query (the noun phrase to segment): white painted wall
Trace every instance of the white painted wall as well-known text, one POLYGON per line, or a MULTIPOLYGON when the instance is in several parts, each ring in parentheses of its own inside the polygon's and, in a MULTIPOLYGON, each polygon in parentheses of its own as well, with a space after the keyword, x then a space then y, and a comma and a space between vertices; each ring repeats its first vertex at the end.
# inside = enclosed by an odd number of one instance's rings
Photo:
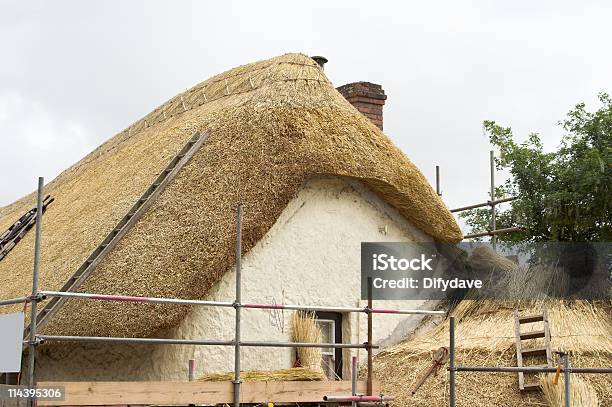
MULTIPOLYGON (((338 178, 320 178, 309 181, 290 203, 272 228, 243 259, 243 302, 270 302, 312 305, 365 306, 365 302, 360 300, 360 243, 366 241, 428 241, 432 240, 412 226, 392 208, 357 182, 338 178)), ((49 351, 42 355, 38 367, 38 380, 185 380, 187 376, 187 360, 196 359, 197 373, 233 371, 233 347, 183 346, 108 346, 88 345, 89 350, 80 347, 69 350, 49 351)), ((232 339, 234 332, 234 312, 232 308, 197 307, 192 310, 179 326, 167 333, 168 338, 232 339)), ((283 323, 277 323, 272 311, 256 310, 243 310, 242 340, 290 341, 290 311, 274 311, 283 323)), ((294 356, 292 348, 243 348, 242 370, 283 368, 292 366, 294 356)), ((400 340, 407 326, 413 326, 416 316, 374 315, 374 343, 392 344, 400 340)), ((353 344, 366 342, 366 314, 352 313, 344 316, 343 333, 346 342, 348 334, 353 344)), ((231 270, 225 274, 207 295, 207 299, 230 301, 234 298, 235 272, 231 270)), ((419 308, 423 301, 385 301, 384 307, 419 308)), ((344 350, 345 363, 355 353, 363 360, 366 351, 344 350)))

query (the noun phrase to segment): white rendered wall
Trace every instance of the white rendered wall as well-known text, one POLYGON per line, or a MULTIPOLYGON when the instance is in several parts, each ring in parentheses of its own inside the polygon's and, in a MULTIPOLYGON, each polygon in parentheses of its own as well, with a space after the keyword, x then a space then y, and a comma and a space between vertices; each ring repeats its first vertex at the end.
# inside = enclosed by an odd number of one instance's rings
MULTIPOLYGON (((364 306, 365 302, 360 300, 360 243, 366 241, 431 241, 429 237, 413 227, 392 208, 356 182, 338 178, 318 178, 310 181, 289 204, 273 227, 242 260, 243 302, 269 302, 311 305, 364 306)), ((42 355, 38 364, 38 380, 186 380, 188 359, 196 359, 197 373, 233 371, 233 348, 200 346, 95 346, 96 352, 74 347, 71 351, 52 351, 42 355)), ((234 309, 228 308, 197 307, 167 336, 177 338, 234 339, 234 309)), ((290 311, 245 310, 243 312, 242 340, 290 341, 290 311)), ((242 348, 242 370, 291 368, 294 358, 292 348, 242 348)), ((404 330, 419 318, 415 316, 378 315, 374 316, 374 343, 391 344, 401 339, 404 330)), ((349 334, 353 343, 366 342, 366 315, 360 313, 344 314, 343 333, 345 343, 349 334)), ((230 301, 234 299, 235 273, 233 269, 225 274, 207 295, 207 299, 230 301)), ((418 308, 424 304, 420 301, 384 301, 377 304, 384 307, 418 308)), ((365 351, 344 350, 345 363, 352 354, 364 359, 365 351)))

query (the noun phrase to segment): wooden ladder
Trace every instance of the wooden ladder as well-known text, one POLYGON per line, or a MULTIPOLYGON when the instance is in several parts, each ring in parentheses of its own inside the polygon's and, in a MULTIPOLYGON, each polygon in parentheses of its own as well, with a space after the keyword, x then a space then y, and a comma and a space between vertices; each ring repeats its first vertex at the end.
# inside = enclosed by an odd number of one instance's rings
MULTIPOLYGON (((8 255, 8 254, 35 224, 37 220, 36 212, 38 207, 34 207, 21 217, 0 236, 0 261, 8 255)), ((43 215, 47 208, 54 200, 49 194, 43 200, 42 210, 43 215)))
MULTIPOLYGON (((547 308, 543 308, 542 314, 523 316, 519 316, 518 310, 514 309, 514 321, 516 345, 517 367, 524 367, 523 361, 525 357, 530 357, 545 356, 548 363, 539 365, 528 365, 532 367, 552 367, 553 361, 550 340, 550 334, 547 308), (543 322, 543 329, 529 332, 521 332, 521 325, 540 321, 543 322), (523 348, 523 341, 536 338, 544 338, 544 346, 531 348, 523 348)), ((538 382, 525 383, 524 372, 518 372, 519 391, 535 391, 541 388, 538 382)))
MULTIPOLYGON (((206 140, 209 134, 196 133, 184 146, 126 214, 99 245, 93 251, 85 261, 61 288, 61 292, 75 292, 87 278, 125 235, 131 229, 168 185, 199 149, 206 140)), ((52 297, 45 305, 37 315, 37 327, 43 327, 61 306, 67 298, 52 297)), ((29 333, 28 327, 23 337, 27 338, 29 333)))

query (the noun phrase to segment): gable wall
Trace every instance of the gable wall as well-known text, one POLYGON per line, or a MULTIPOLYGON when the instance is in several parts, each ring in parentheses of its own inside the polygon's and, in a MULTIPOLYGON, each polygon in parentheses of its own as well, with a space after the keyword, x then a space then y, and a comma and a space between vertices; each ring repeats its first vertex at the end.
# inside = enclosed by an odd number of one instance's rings
MULTIPOLYGON (((355 181, 331 177, 311 180, 290 203, 272 228, 243 259, 243 302, 344 306, 365 306, 365 302, 359 300, 360 246, 361 241, 427 241, 431 239, 407 223, 396 211, 355 181)), ((49 351, 42 355, 37 370, 39 380, 185 380, 187 376, 187 360, 196 359, 197 373, 233 371, 233 348, 202 346, 123 346, 104 347, 87 345, 82 347, 49 351)), ((234 331, 234 311, 230 308, 197 307, 192 310, 179 326, 167 332, 166 337, 232 340, 234 331)), ((291 311, 243 310, 242 340, 290 341, 291 311)), ((292 365, 294 358, 292 348, 243 348, 242 370, 286 368, 292 365)), ((418 317, 390 315, 374 315, 375 343, 392 344, 401 336, 401 331, 418 317)), ((344 314, 343 335, 354 343, 366 342, 366 314, 344 314)), ((235 271, 228 271, 206 296, 209 300, 232 301, 234 297, 235 271)), ((383 307, 418 308, 423 302, 388 302, 383 307)), ((364 350, 344 350, 344 362, 357 353, 361 360, 366 355, 364 350)))

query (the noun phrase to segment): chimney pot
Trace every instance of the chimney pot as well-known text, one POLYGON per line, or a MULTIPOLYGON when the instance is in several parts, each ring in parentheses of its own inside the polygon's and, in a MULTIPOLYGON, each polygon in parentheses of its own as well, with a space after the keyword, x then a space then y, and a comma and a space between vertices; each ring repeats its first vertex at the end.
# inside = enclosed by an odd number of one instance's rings
POLYGON ((311 58, 320 66, 322 70, 324 70, 324 66, 328 61, 328 59, 322 56, 312 56, 311 58))

